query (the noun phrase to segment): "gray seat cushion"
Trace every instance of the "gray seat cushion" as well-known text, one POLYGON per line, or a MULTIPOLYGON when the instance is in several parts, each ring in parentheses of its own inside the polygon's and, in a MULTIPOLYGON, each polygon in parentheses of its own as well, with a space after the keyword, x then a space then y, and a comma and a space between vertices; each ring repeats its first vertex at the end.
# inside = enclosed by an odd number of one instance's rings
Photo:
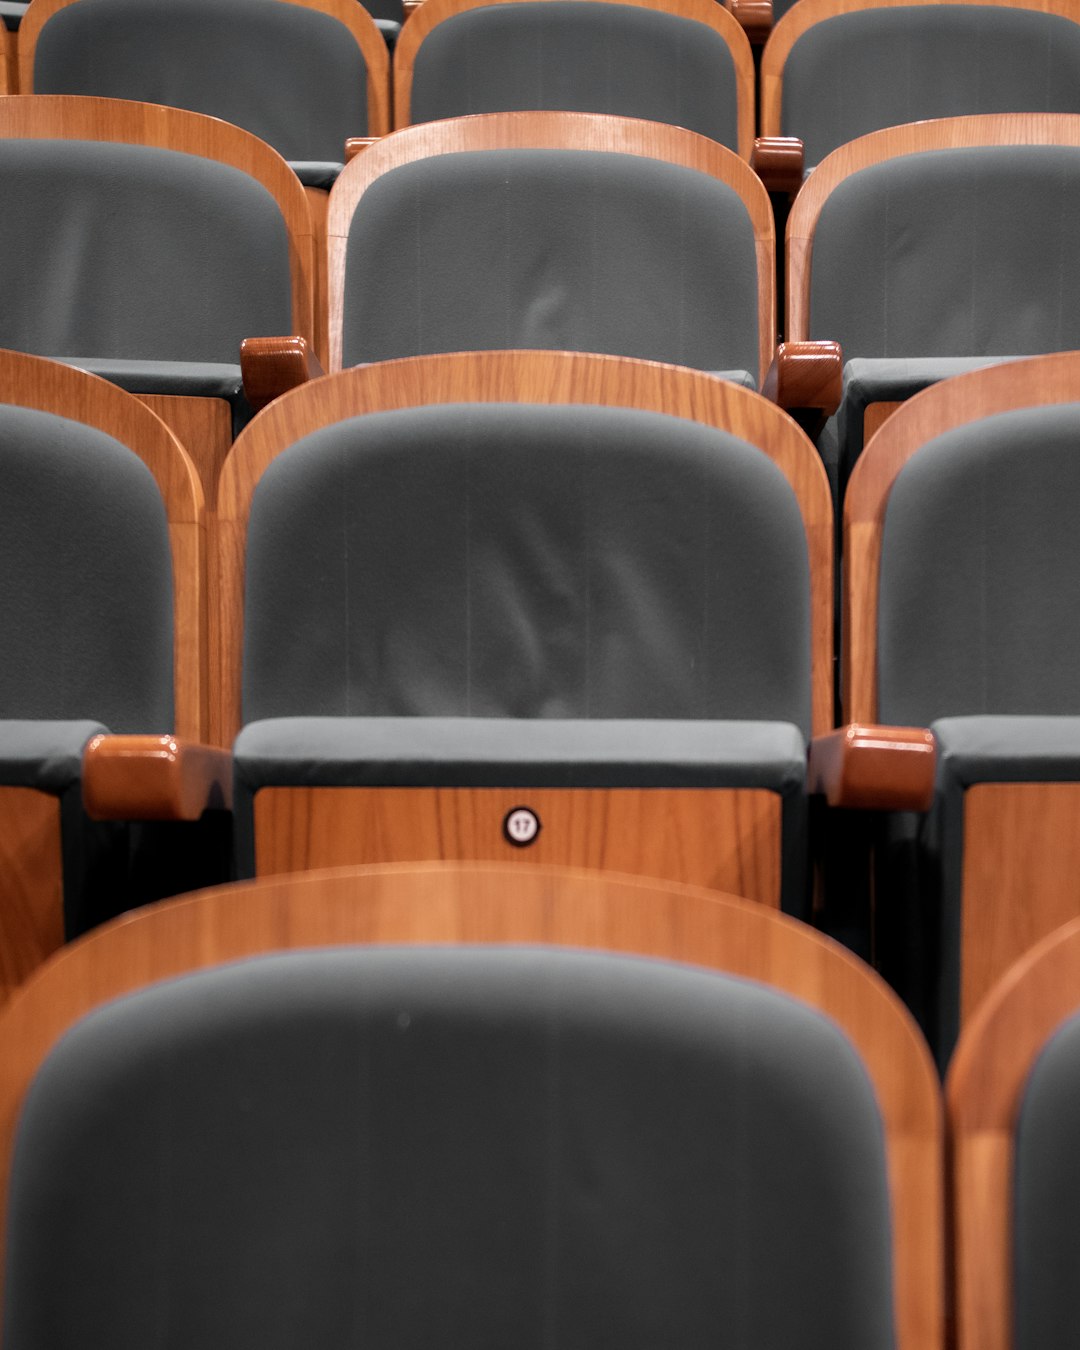
POLYGON ((56 721, 0 719, 0 786, 27 787, 58 796, 81 783, 83 750, 92 738, 107 731, 106 726, 94 721, 56 721))

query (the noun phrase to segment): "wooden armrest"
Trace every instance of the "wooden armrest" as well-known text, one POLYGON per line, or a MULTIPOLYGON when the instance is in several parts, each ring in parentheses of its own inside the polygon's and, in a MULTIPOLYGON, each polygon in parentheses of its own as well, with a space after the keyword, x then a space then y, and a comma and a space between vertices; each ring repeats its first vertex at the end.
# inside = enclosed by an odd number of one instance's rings
POLYGON ((246 338, 242 341, 240 351, 240 365, 245 397, 252 408, 257 411, 282 394, 324 374, 324 370, 318 358, 302 336, 246 338))
POLYGON ((786 194, 793 198, 802 187, 804 176, 804 144, 798 137, 759 137, 755 139, 750 161, 751 167, 769 192, 786 194))
POLYGON ((772 0, 729 0, 730 11, 743 29, 752 45, 763 46, 770 34, 773 26, 773 13, 772 0))
POLYGON ((406 20, 414 12, 418 9, 424 0, 403 0, 403 8, 406 20))
POLYGON ((377 137, 350 137, 345 140, 344 152, 346 165, 364 150, 377 143, 383 138, 377 137))
POLYGON ((85 811, 92 819, 196 821, 208 809, 232 809, 232 757, 230 751, 198 743, 181 741, 170 735, 98 735, 89 742, 83 758, 83 799, 85 811))
POLYGON ((923 728, 852 724, 812 740, 809 757, 808 788, 811 793, 823 793, 831 806, 861 809, 924 811, 933 802, 936 760, 936 746, 932 732, 923 728))
POLYGON ((839 343, 828 341, 781 342, 767 374, 761 393, 784 409, 812 409, 827 418, 839 407, 842 395, 843 358, 839 343))

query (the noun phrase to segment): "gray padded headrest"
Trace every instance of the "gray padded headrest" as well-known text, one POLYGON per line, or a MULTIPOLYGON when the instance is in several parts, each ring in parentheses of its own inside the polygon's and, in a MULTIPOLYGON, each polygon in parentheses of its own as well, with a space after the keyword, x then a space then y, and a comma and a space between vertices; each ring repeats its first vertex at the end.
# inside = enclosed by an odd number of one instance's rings
POLYGON ((261 184, 241 171, 209 159, 156 148, 100 141, 0 140, 0 179, 5 185, 0 222, 0 346, 49 356, 236 363, 239 344, 246 336, 292 331, 291 286, 286 228, 276 202, 261 184))
POLYGON ((891 1242, 882 1127, 869 1079, 849 1042, 827 1019, 774 991, 702 970, 612 955, 551 950, 387 947, 273 955, 169 982, 98 1009, 65 1037, 34 1080, 19 1126, 10 1208, 4 1339, 22 1350, 66 1350, 85 1343, 87 1326, 113 1350, 172 1344, 235 1350, 361 1345, 373 1350, 611 1345, 640 1350, 675 1344, 687 1350, 788 1350, 796 1344, 842 1350, 892 1350, 891 1242))
POLYGON ((808 735, 810 695, 807 544, 797 501, 782 474, 761 451, 725 433, 672 417, 615 408, 450 404, 352 419, 307 436, 273 462, 256 490, 248 535, 243 721, 286 716, 456 716, 755 719, 794 722, 808 735))
POLYGON ((102 432, 51 414, 0 404, 0 698, 0 717, 51 720, 94 718, 116 732, 170 731, 173 724, 173 614, 171 553, 164 505, 153 476, 133 452, 102 432))
POLYGON ((1080 403, 1025 409, 995 416, 947 432, 922 447, 902 469, 889 496, 885 519, 879 599, 879 711, 883 721, 924 726, 938 718, 975 714, 1080 714, 1080 535, 1076 521, 1080 487, 1080 403))
POLYGON ((288 159, 342 161, 346 137, 367 135, 367 73, 362 54, 346 26, 314 9, 275 0, 90 0, 81 0, 58 11, 42 28, 35 51, 34 92, 104 96, 169 105, 215 116, 251 131, 288 159))
POLYGON ((899 157, 867 168, 842 181, 824 204, 813 238, 810 329, 813 337, 839 340, 847 357, 1006 356, 1080 348, 1080 244, 1074 224, 1080 215, 1080 147, 1027 145, 935 151, 899 157))
POLYGON ((468 114, 517 110, 562 110, 632 116, 685 127, 737 150, 737 111, 735 69, 729 46, 714 29, 696 21, 639 6, 581 0, 540 0, 536 3, 492 4, 454 15, 437 24, 419 46, 414 63, 409 119, 413 123, 468 114))
POLYGON ((438 351, 526 348, 596 351, 668 361, 710 371, 730 369, 758 371, 757 276, 753 231, 745 206, 734 190, 703 173, 639 156, 603 152, 527 150, 465 152, 432 157, 389 171, 363 193, 348 239, 343 339, 344 365, 438 351))
POLYGON ((794 44, 783 66, 781 134, 803 139, 806 165, 813 166, 841 144, 881 128, 933 118, 1007 112, 1080 112, 1080 23, 1058 15, 997 5, 930 4, 915 6, 879 6, 832 17, 812 25, 794 44))

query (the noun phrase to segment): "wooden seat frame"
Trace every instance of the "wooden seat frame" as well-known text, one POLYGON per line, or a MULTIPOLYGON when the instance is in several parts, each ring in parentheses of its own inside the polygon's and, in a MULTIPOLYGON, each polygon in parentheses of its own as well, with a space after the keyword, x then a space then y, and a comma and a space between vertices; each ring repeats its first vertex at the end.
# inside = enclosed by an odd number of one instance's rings
MULTIPOLYGON (((736 86, 737 112, 737 153, 749 161, 754 139, 754 101, 755 77, 752 51, 744 30, 731 13, 713 0, 639 0, 608 0, 613 3, 630 4, 701 24, 715 31, 727 45, 733 61, 736 86)), ((488 7, 493 3, 540 3, 544 0, 426 0, 403 29, 395 49, 393 67, 395 128, 404 128, 411 124, 411 96, 415 60, 422 42, 436 25, 467 11, 488 7)), ((600 4, 606 0, 591 0, 600 4)))
MULTIPOLYGON (((696 371, 616 357, 525 351, 435 355, 359 367, 303 386, 273 402, 239 438, 222 472, 217 521, 217 571, 222 585, 212 649, 222 699, 213 739, 230 745, 240 729, 244 572, 249 510, 257 482, 275 458, 300 438, 343 419, 371 412, 444 403, 478 402, 603 405, 661 412, 721 428, 761 448, 785 475, 800 504, 807 535, 811 586, 812 723, 815 734, 831 728, 832 516, 824 470, 808 439, 784 413, 754 393, 696 371)), ((528 801, 546 825, 533 847, 516 849, 503 837, 502 821, 523 795, 515 788, 289 788, 262 788, 255 798, 256 871, 260 874, 329 866, 441 857, 551 863, 603 867, 707 884, 777 905, 780 894, 780 798, 765 789, 528 789, 528 801)))
POLYGON ((227 887, 152 907, 108 925, 68 948, 32 979, 0 1020, 0 1188, 7 1185, 16 1115, 31 1077, 56 1040, 75 1020, 97 1005, 163 979, 270 951, 344 944, 541 944, 606 950, 679 961, 768 983, 838 1022, 865 1064, 882 1114, 892 1216, 895 1320, 898 1350, 940 1350, 943 1344, 942 1279, 943 1252, 941 1103, 937 1080, 923 1041, 903 1006, 873 972, 842 948, 796 922, 731 896, 624 877, 556 870, 432 865, 310 874, 227 887))
MULTIPOLYGON (((961 910, 961 1019, 966 1020, 996 981, 1026 949, 1080 911, 1074 879, 1080 871, 1080 838, 1074 824, 1080 815, 1080 783, 978 783, 965 791, 963 876, 961 910)), ((1080 353, 1064 353, 1006 363, 954 377, 916 395, 882 426, 856 464, 846 496, 844 523, 844 602, 843 685, 849 692, 851 720, 877 721, 878 597, 882 540, 889 493, 901 469, 924 444, 954 427, 1011 410, 1080 401, 1080 353)))
MULTIPOLYGON (((742 199, 753 228, 757 268, 759 369, 754 374, 761 389, 776 350, 775 290, 775 237, 771 205, 761 182, 742 158, 716 143, 686 130, 644 120, 593 114, 554 112, 515 112, 448 119, 405 128, 368 149, 348 164, 332 190, 328 218, 329 258, 330 370, 341 370, 346 251, 351 222, 365 192, 377 178, 395 168, 430 156, 493 149, 537 149, 617 152, 665 161, 710 175, 733 189, 742 199)), ((423 14, 423 9, 409 20, 410 25, 423 14)))

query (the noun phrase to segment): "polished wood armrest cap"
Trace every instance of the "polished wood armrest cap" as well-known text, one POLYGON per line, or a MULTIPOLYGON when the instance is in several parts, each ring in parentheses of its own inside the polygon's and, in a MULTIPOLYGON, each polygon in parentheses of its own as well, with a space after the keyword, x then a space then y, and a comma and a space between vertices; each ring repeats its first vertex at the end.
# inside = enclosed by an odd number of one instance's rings
POLYGON ((359 154, 366 149, 378 143, 382 137, 350 137, 346 139, 344 148, 345 164, 349 163, 359 154))
POLYGON ((424 0, 403 0, 403 8, 406 19, 421 6, 424 0))
POLYGON ((240 351, 240 365, 245 397, 252 408, 257 411, 282 394, 324 374, 325 370, 303 336, 246 338, 242 341, 240 351))
POLYGON ((752 168, 769 192, 785 193, 793 197, 800 191, 804 176, 804 144, 799 138, 775 136, 769 137, 760 136, 755 139, 750 162, 752 168))
POLYGON ((840 344, 832 341, 817 340, 781 343, 767 373, 762 390, 764 396, 785 409, 813 409, 828 418, 839 406, 842 396, 843 358, 840 344))
POLYGON ((936 746, 932 732, 925 728, 852 724, 812 740, 809 757, 808 788, 811 793, 823 793, 831 806, 860 809, 923 811, 929 808, 933 800, 936 762, 936 746))
POLYGON ((742 28, 752 45, 759 46, 764 45, 770 34, 773 26, 773 11, 772 0, 729 0, 730 11, 742 28))
POLYGON ((232 809, 232 754, 226 749, 180 740, 170 735, 96 735, 83 752, 83 801, 86 812, 92 819, 195 821, 208 809, 232 809))

